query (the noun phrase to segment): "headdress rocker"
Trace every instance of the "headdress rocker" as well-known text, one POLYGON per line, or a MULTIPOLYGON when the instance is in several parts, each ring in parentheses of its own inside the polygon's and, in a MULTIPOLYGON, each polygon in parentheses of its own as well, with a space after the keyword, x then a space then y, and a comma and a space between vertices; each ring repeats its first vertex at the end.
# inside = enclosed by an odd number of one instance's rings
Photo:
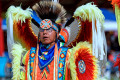
MULTIPOLYGON (((66 23, 66 17, 65 19, 66 12, 64 8, 58 2, 48 1, 39 1, 41 2, 37 3, 33 6, 33 10, 37 13, 38 17, 42 21, 38 22, 31 18, 32 11, 29 7, 25 10, 21 9, 21 7, 16 7, 12 6, 8 9, 7 14, 7 21, 8 27, 7 34, 8 42, 7 40, 8 45, 8 49, 11 56, 12 53, 13 62, 12 60, 13 76, 12 80, 21 80, 19 79, 26 80, 52 79, 57 80, 70 80, 70 78, 73 80, 94 80, 98 78, 99 69, 98 62, 97 58, 102 61, 104 61, 104 57, 103 56, 107 53, 103 50, 106 50, 106 43, 102 41, 105 39, 104 32, 102 25, 103 26, 104 17, 101 11, 95 5, 91 3, 78 7, 74 13, 73 17, 69 19, 66 23), (56 40, 55 46, 53 54, 53 57, 50 57, 50 60, 53 60, 53 64, 54 65, 50 65, 52 62, 48 61, 47 67, 45 62, 42 64, 41 62, 39 63, 39 57, 38 59, 39 54, 40 42, 38 34, 39 31, 50 29, 51 28, 57 32, 60 32, 59 36, 56 40), (68 50, 69 49, 63 46, 67 46, 71 48, 68 50), (25 66, 25 69, 22 65, 21 67, 22 62, 25 66), (37 65, 41 64, 44 66, 39 66, 37 65), (40 71, 38 75, 38 67, 40 71), (65 23, 65 26, 61 25, 65 23), (28 52, 25 54, 26 50, 28 52), (39 74, 40 78, 38 79, 39 74), (21 63, 21 59, 22 57, 22 61, 21 63), (96 41, 99 40, 99 42, 96 41), (53 72, 50 71, 53 70, 53 72)), ((47 59, 47 57, 42 57, 43 61, 47 59)), ((41 46, 49 47, 49 45, 43 45, 41 46)), ((46 55, 45 53, 44 56, 46 55)))

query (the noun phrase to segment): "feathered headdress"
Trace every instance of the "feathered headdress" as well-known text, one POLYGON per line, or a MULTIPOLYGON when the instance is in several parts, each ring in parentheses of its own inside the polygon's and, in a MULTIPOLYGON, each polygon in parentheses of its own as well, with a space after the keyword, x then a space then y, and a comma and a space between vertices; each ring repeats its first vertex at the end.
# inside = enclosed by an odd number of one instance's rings
MULTIPOLYGON (((56 28, 58 28, 59 33, 60 31, 59 39, 65 42, 66 43, 68 39, 68 33, 65 29, 61 29, 64 28, 62 26, 66 21, 65 14, 66 16, 66 11, 63 7, 63 6, 59 4, 61 3, 51 1, 40 1, 40 2, 35 4, 32 8, 37 14, 41 21, 42 23, 42 20, 47 19, 51 20, 52 22, 52 24, 56 25, 56 28)), ((37 24, 40 28, 41 23, 39 22, 37 22, 37 24)), ((56 29, 54 30, 58 31, 56 29)))
POLYGON ((34 9, 32 10, 36 10, 35 11, 38 15, 41 20, 45 19, 49 19, 55 23, 58 24, 62 24, 66 22, 66 17, 65 19, 66 11, 63 7, 63 5, 62 7, 59 3, 50 1, 40 1, 40 2, 35 4, 32 8, 34 9))

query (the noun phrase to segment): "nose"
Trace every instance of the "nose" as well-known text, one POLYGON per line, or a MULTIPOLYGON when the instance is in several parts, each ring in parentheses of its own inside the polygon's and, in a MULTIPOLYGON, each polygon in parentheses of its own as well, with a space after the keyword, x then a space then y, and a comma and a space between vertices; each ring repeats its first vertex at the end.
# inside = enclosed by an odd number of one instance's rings
POLYGON ((46 28, 43 32, 43 34, 46 34, 47 32, 46 28))

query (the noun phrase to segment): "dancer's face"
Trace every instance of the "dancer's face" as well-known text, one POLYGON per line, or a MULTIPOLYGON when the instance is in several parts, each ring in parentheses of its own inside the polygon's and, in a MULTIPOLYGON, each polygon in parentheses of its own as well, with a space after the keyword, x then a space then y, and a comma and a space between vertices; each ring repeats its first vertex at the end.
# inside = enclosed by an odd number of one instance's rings
POLYGON ((55 42, 57 36, 57 32, 51 28, 47 29, 40 29, 40 40, 42 43, 43 44, 50 44, 54 42, 55 42))

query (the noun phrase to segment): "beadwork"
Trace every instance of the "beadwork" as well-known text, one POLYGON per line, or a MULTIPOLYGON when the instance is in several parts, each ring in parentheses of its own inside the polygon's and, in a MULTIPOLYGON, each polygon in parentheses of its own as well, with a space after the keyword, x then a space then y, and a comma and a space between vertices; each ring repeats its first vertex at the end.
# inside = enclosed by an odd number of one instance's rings
POLYGON ((83 74, 85 72, 86 68, 85 62, 82 60, 81 59, 78 63, 79 72, 83 74))

